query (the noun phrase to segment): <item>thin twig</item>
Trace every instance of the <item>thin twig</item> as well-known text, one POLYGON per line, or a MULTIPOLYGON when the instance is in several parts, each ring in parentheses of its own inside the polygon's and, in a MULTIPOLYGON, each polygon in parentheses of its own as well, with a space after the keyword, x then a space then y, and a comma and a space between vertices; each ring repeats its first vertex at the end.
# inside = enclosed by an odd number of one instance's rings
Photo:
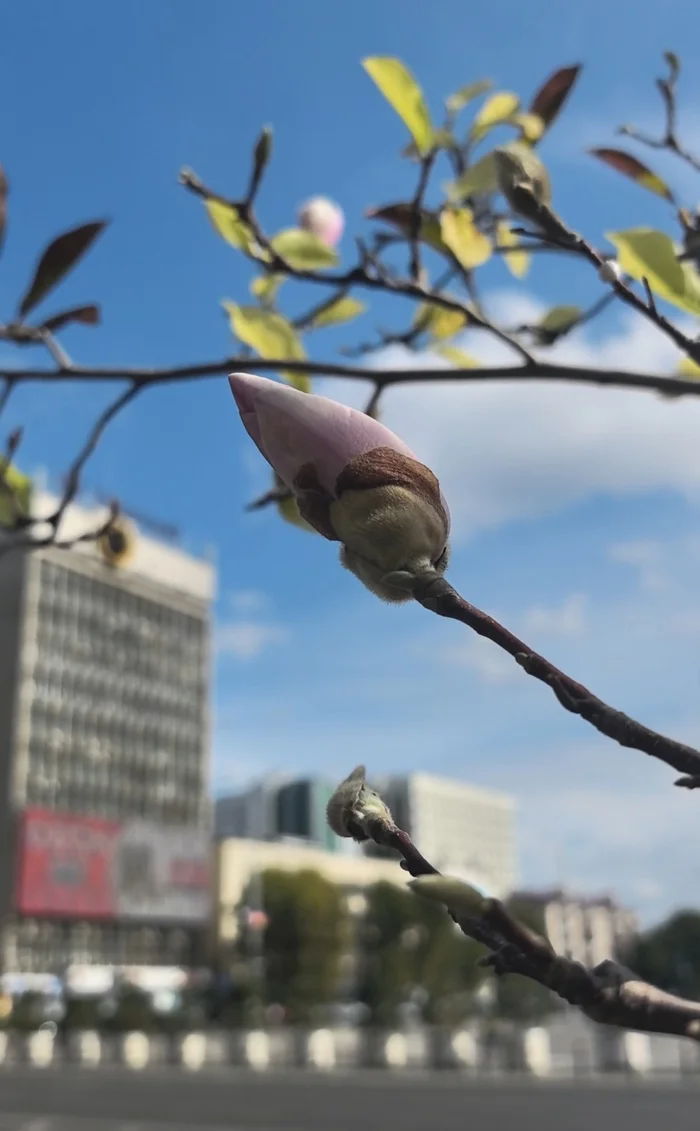
POLYGON ((335 291, 327 298, 321 302, 316 304, 305 313, 292 321, 293 327, 297 330, 302 331, 306 329, 313 328, 314 321, 347 295, 349 288, 344 286, 335 291))
POLYGON ((433 148, 420 160, 420 171, 416 190, 411 205, 411 211, 409 231, 410 257, 410 263, 409 272, 411 280, 416 283, 420 283, 421 273, 421 254, 420 241, 422 221, 423 201, 428 185, 437 150, 433 148))
MULTIPOLYGON (((473 909, 467 914, 454 897, 451 883, 441 889, 439 880, 429 897, 442 903, 464 934, 486 947, 490 953, 478 963, 491 968, 497 976, 516 974, 529 978, 558 996, 596 1022, 635 1030, 700 1039, 700 1004, 671 995, 646 982, 616 961, 607 960, 590 969, 575 960, 557 954, 548 940, 519 921, 500 900, 475 896, 473 909)), ((407 832, 399 827, 368 816, 361 825, 366 834, 379 845, 392 847, 401 857, 401 867, 413 877, 439 876, 438 870, 422 855, 407 832)))
POLYGON ((70 367, 72 363, 70 358, 53 334, 45 328, 40 331, 41 335, 41 340, 53 359, 56 365, 60 368, 70 367))
POLYGON ((2 375, 4 385, 0 394, 0 415, 3 412, 15 386, 15 381, 12 375, 6 373, 2 375))
POLYGON ((614 709, 591 693, 588 689, 563 672, 490 616, 468 602, 442 577, 430 577, 414 590, 414 598, 428 610, 438 615, 459 621, 494 643, 514 658, 527 674, 549 686, 562 706, 591 724, 596 730, 626 747, 639 750, 665 763, 685 776, 675 783, 693 789, 700 781, 700 752, 684 744, 659 734, 621 712, 614 709))
POLYGON ((642 283, 646 294, 648 306, 651 313, 656 317, 658 317, 658 313, 653 293, 649 283, 648 279, 645 275, 642 279, 642 283))
POLYGON ((95 530, 89 531, 70 539, 58 538, 61 522, 68 508, 75 499, 80 486, 80 477, 85 465, 95 450, 108 424, 143 390, 144 386, 130 382, 127 388, 105 408, 95 421, 85 441, 72 461, 65 478, 63 490, 58 504, 52 513, 46 517, 18 516, 23 534, 21 538, 6 537, 0 543, 0 556, 17 549, 33 549, 52 545, 61 549, 70 548, 78 543, 98 539, 113 525, 117 512, 115 503, 112 507, 109 518, 95 530), (36 534, 36 527, 49 527, 48 533, 42 536, 36 534))
POLYGON ((639 131, 633 126, 623 126, 619 128, 618 134, 626 136, 648 147, 659 150, 668 150, 690 165, 696 171, 700 172, 700 158, 681 145, 678 139, 677 128, 676 84, 679 72, 678 59, 666 53, 666 60, 669 67, 669 76, 656 80, 656 85, 663 101, 665 113, 665 126, 663 135, 659 138, 653 138, 639 131))
POLYGON ((59 508, 55 512, 48 520, 56 529, 66 509, 74 500, 78 490, 81 472, 88 460, 95 450, 107 426, 141 391, 141 386, 131 381, 128 386, 99 416, 93 425, 83 445, 69 467, 59 508))
POLYGON ((253 208, 247 201, 227 199, 213 192, 188 170, 180 173, 180 184, 200 197, 225 203, 236 210, 241 219, 247 226, 255 243, 266 255, 265 265, 268 270, 283 273, 294 280, 338 288, 356 286, 430 303, 441 308, 461 313, 473 328, 487 332, 519 355, 527 365, 533 361, 531 354, 522 344, 505 332, 482 317, 467 303, 422 285, 417 280, 393 278, 366 249, 359 263, 342 274, 295 268, 285 260, 273 246, 259 224, 253 208), (373 274, 369 269, 370 265, 375 267, 373 274))
MULTIPOLYGON (((542 238, 561 246, 567 246, 593 265, 599 273, 606 264, 606 258, 581 236, 566 226, 559 216, 548 206, 532 200, 530 205, 534 218, 542 230, 542 238)), ((623 302, 651 321, 684 353, 692 360, 700 365, 700 342, 688 337, 655 308, 650 308, 631 288, 624 280, 620 279, 610 283, 611 288, 623 302)), ((529 235, 533 234, 525 229, 513 229, 529 235)))

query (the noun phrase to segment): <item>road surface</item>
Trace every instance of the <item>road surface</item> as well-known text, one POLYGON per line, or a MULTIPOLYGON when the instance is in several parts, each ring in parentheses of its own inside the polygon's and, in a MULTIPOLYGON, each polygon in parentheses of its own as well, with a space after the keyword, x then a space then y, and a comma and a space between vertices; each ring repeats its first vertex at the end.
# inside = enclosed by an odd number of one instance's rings
POLYGON ((474 1082, 445 1075, 399 1077, 383 1072, 324 1077, 308 1073, 251 1075, 237 1071, 189 1075, 175 1069, 149 1070, 141 1074, 117 1069, 58 1069, 38 1070, 10 1067, 0 1070, 0 1131, 392 1131, 513 1131, 523 1127, 541 1131, 699 1131, 700 1086, 611 1080, 590 1085, 508 1079, 496 1082, 474 1082))

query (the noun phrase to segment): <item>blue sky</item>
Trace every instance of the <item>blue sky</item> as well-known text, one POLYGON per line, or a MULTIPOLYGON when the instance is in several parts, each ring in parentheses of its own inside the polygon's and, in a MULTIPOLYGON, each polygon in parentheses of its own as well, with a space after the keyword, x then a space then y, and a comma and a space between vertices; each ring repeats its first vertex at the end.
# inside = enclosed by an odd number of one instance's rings
MULTIPOLYGON (((39 249, 50 237, 80 221, 108 215, 111 228, 47 308, 98 299, 105 317, 100 330, 71 329, 63 339, 81 363, 164 364, 223 356, 233 348, 218 301, 245 297, 250 269, 208 229, 200 205, 175 184, 179 167, 191 165, 206 182, 234 196, 245 185, 250 147, 262 123, 275 126, 274 159, 260 202, 268 229, 291 225, 298 202, 316 192, 336 198, 348 216, 346 260, 365 207, 407 194, 411 169, 397 157, 406 134, 358 65, 364 54, 397 54, 419 77, 435 114, 445 93, 484 75, 527 98, 554 67, 581 60, 586 69, 567 111, 543 145, 560 211, 596 241, 610 228, 645 223, 671 228, 667 206, 594 164, 583 150, 613 140, 613 126, 631 120, 654 131, 661 123, 653 85, 664 47, 680 52, 700 34, 697 6, 677 0, 640 16, 637 0, 579 5, 504 1, 497 10, 445 0, 426 8, 387 0, 358 0, 352 5, 271 0, 256 7, 211 0, 200 8, 183 0, 151 4, 23 1, 5 14, 0 60, 1 159, 11 181, 9 232, 0 284, 3 318, 13 306, 39 249)), ((700 867, 685 846, 696 829, 697 798, 672 790, 670 775, 640 755, 602 741, 493 649, 416 608, 384 608, 338 567, 333 546, 281 524, 272 513, 245 516, 243 504, 268 484, 268 474, 237 422, 223 378, 147 393, 114 424, 85 474, 85 485, 179 526, 192 549, 216 545, 220 571, 214 781, 220 791, 268 768, 343 773, 360 758, 377 771, 425 768, 513 791, 520 802, 521 872, 528 884, 564 879, 586 890, 611 887, 649 916, 697 898, 700 867)), ((700 741, 699 432, 698 408, 633 393, 492 385, 483 387, 397 390, 386 398, 385 418, 441 476, 456 520, 452 579, 470 599, 502 617, 612 703, 696 744, 700 741)), ((19 392, 3 424, 25 423, 23 467, 45 466, 56 477, 112 387, 40 385, 19 392)), ((484 272, 488 300, 498 316, 516 322, 554 302, 592 300, 599 286, 585 266, 541 258, 519 285, 497 264, 484 272)), ((561 351, 567 359, 669 371, 676 355, 653 330, 617 310, 561 351)), ((362 322, 312 343, 317 359, 408 317, 405 307, 383 302, 362 322)), ((699 83, 689 52, 680 99, 684 137, 700 151, 699 83)), ((656 156, 688 205, 700 198, 700 179, 656 156)), ((360 405, 365 390, 329 381, 323 391, 360 405)), ((478 337, 468 347, 486 362, 500 355, 478 337)), ((315 300, 291 289, 294 312, 315 300)))

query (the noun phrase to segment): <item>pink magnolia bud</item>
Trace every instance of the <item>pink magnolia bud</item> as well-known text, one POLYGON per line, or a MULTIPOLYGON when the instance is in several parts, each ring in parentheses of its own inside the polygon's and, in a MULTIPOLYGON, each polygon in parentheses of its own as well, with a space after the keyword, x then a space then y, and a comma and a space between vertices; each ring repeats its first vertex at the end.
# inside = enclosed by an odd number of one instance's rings
POLYGON ((329 247, 335 247, 341 238, 344 228, 344 216, 342 210, 335 204, 327 198, 318 196, 313 198, 302 204, 298 212, 298 221, 301 228, 316 235, 321 241, 329 247))
POLYGON ((304 393, 270 379, 239 373, 229 376, 230 386, 246 430, 264 457, 295 496, 303 518, 324 537, 342 543, 341 560, 370 590, 387 600, 398 602, 411 599, 411 579, 445 571, 450 517, 436 477, 397 436, 379 422, 358 411, 323 397, 304 393))

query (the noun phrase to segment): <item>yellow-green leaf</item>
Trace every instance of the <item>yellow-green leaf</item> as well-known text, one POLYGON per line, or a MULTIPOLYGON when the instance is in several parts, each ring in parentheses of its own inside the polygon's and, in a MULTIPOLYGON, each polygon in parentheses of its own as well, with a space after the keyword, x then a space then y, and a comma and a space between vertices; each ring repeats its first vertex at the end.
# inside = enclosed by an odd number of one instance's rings
POLYGON ((672 202, 673 195, 670 189, 663 180, 635 157, 619 149, 603 148, 591 149, 589 153, 617 171, 628 177, 640 186, 672 202))
POLYGON ((275 296, 279 287, 285 279, 285 275, 272 273, 267 273, 256 277, 251 282, 249 288, 251 294, 265 302, 270 302, 275 296))
POLYGON ((448 345, 443 345, 438 347, 434 351, 457 368, 472 368, 479 367, 481 363, 470 355, 456 347, 448 345))
POLYGON ((299 228, 289 228, 281 231, 270 240, 270 244, 274 250, 292 268, 298 270, 314 270, 338 265, 338 255, 330 248, 316 235, 299 228))
POLYGON ((311 533, 317 533, 314 529, 301 515, 296 500, 292 497, 278 501, 277 506, 278 512, 283 519, 293 525, 301 529, 311 533))
POLYGON ((514 211, 519 212, 517 195, 520 188, 527 187, 534 198, 541 204, 549 204, 551 197, 551 187, 548 173, 544 165, 531 146, 522 139, 497 148, 494 152, 494 158, 498 184, 500 190, 514 211))
POLYGON ((497 92, 487 99, 473 120, 471 131, 472 139, 480 138, 494 126, 508 121, 518 110, 520 104, 518 96, 511 92, 497 92))
MULTIPOLYGON (((506 251, 503 255, 508 270, 516 277, 520 278, 524 277, 529 269, 530 257, 527 252, 520 250, 506 251)), ((499 221, 496 226, 496 242, 501 247, 518 249, 519 240, 516 234, 512 232, 507 222, 499 221)))
POLYGON ((33 481, 7 461, 7 457, 2 456, 0 460, 0 528, 12 529, 16 526, 18 518, 29 515, 31 504, 33 481))
POLYGON ((447 309, 431 303, 421 303, 414 316, 413 325, 429 335, 432 340, 440 340, 449 339, 462 330, 467 325, 467 316, 460 311, 447 309))
POLYGON ((516 113, 510 120, 510 123, 520 128, 522 134, 522 138, 528 142, 533 143, 539 140, 544 132, 545 124, 539 116, 531 112, 516 113))
MULTIPOLYGON (((222 305, 227 312, 232 332, 241 341, 256 351, 260 357, 268 359, 293 360, 304 360, 306 355, 293 327, 282 315, 254 306, 241 306, 229 301, 224 301, 222 305)), ((304 392, 308 392, 310 387, 309 378, 304 374, 285 372, 284 377, 290 384, 304 392)))
POLYGON ((491 80, 479 80, 462 87, 457 91, 450 95, 445 101, 446 108, 451 114, 455 114, 470 102, 491 88, 492 84, 491 80))
POLYGON ((616 247, 618 264, 622 272, 639 281, 646 278, 652 291, 661 298, 680 309, 700 315, 700 277, 689 263, 679 263, 673 241, 664 233, 648 228, 636 228, 617 232, 606 233, 606 238, 616 247))
POLYGON ((471 210, 466 208, 445 208, 440 215, 440 228, 443 241, 461 265, 468 270, 478 267, 489 259, 492 250, 490 240, 475 227, 471 210))
POLYGON ((496 164, 492 151, 481 158, 471 166, 455 181, 444 186, 450 201, 458 201, 471 196, 486 195, 495 192, 497 185, 497 175, 496 164))
POLYGON ((578 306, 570 305, 560 305, 552 308, 543 316, 537 324, 537 328, 548 333, 560 333, 575 323, 581 315, 581 310, 578 306))
MULTIPOLYGON (((235 248, 252 254, 255 243, 251 232, 247 225, 243 222, 237 210, 232 206, 216 200, 208 199, 205 203, 205 208, 214 229, 225 241, 235 248)), ((258 255, 258 259, 264 256, 258 255)))
POLYGON ((348 296, 339 298, 332 304, 316 315, 310 324, 315 328, 322 328, 349 322, 364 312, 366 308, 362 302, 348 296))
POLYGON ((409 71, 399 59, 388 57, 367 57, 362 62, 363 67, 407 127, 421 155, 427 154, 433 143, 433 131, 421 89, 409 71))
POLYGON ((693 379, 700 379, 700 366, 689 357, 684 357, 679 363, 676 371, 677 375, 693 379))

